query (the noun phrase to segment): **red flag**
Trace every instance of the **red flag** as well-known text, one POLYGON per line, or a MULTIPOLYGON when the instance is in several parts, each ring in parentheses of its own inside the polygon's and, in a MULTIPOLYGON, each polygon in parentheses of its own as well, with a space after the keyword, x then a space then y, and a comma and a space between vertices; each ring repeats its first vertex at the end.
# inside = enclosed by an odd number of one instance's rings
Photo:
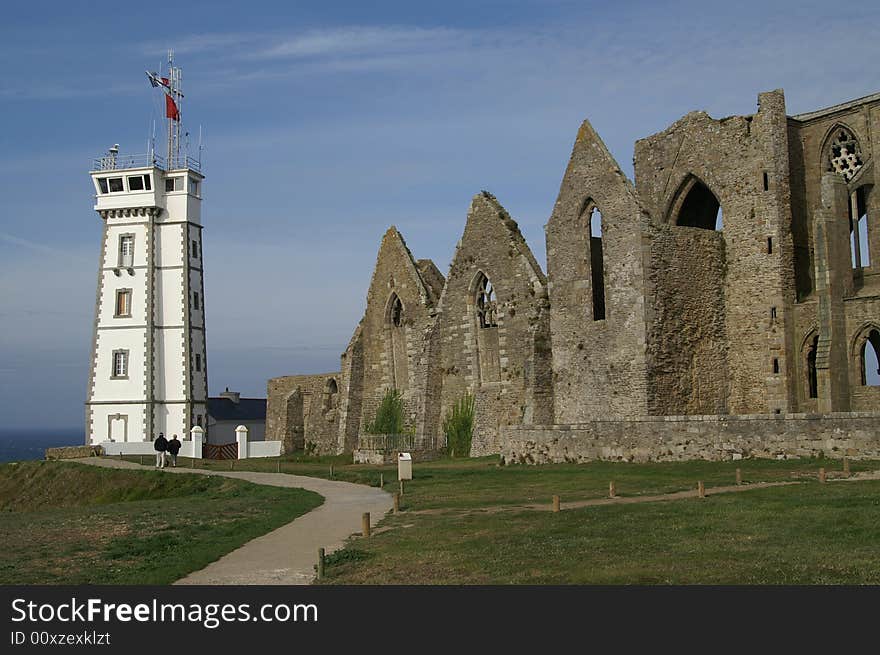
POLYGON ((168 78, 160 78, 166 94, 166 117, 175 120, 179 121, 180 117, 179 110, 175 102, 170 93, 170 83, 168 78))
POLYGON ((175 102, 172 97, 168 94, 166 94, 166 117, 177 121, 181 120, 178 108, 175 102))

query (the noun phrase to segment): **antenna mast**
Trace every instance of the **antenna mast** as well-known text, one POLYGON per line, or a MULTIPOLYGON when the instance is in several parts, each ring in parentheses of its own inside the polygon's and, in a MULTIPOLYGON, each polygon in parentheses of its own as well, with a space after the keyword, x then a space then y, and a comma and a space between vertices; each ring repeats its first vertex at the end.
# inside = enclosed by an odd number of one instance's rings
POLYGON ((168 126, 168 165, 171 169, 180 167, 181 131, 181 101, 183 97, 181 90, 182 73, 181 69, 174 66, 173 49, 168 50, 168 90, 172 99, 176 106, 176 116, 171 115, 167 116, 168 126))

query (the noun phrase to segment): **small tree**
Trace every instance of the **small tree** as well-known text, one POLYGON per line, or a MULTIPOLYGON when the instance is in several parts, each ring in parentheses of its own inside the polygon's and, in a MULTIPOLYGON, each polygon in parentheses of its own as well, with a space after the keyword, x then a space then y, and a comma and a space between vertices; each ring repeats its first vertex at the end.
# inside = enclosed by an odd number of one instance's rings
POLYGON ((364 429, 369 434, 384 434, 399 435, 405 432, 403 401, 400 392, 396 389, 389 389, 384 395, 376 412, 374 419, 366 424, 364 429))
POLYGON ((443 423, 443 427, 447 442, 447 451, 451 457, 469 456, 472 442, 474 414, 474 396, 465 392, 446 414, 443 423))

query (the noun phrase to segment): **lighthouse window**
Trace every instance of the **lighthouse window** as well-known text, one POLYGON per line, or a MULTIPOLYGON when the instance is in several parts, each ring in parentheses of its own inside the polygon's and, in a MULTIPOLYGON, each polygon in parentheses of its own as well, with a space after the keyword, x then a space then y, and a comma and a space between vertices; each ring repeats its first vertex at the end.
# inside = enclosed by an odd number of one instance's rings
POLYGON ((182 191, 183 189, 183 185, 184 181, 183 177, 175 177, 171 178, 166 178, 165 183, 165 192, 182 191))
POLYGON ((131 289, 122 289, 117 291, 116 296, 116 306, 115 317, 131 317, 131 289))
POLYGON ((195 368, 196 372, 201 372, 202 368, 201 363, 201 355, 199 354, 195 354, 195 368))
POLYGON ((192 178, 190 178, 190 191, 191 195, 198 196, 199 194, 199 181, 192 178))
POLYGON ((108 178, 109 190, 111 193, 116 192, 120 192, 124 191, 123 179, 121 177, 117 178, 108 178))
POLYGON ((128 179, 129 191, 136 191, 151 190, 150 174, 145 175, 129 176, 128 179))
POLYGON ((192 240, 192 257, 194 258, 198 258, 198 243, 196 240, 192 240))
POLYGON ((128 351, 124 350, 118 350, 113 352, 113 368, 111 377, 116 378, 127 378, 128 351))
POLYGON ((97 180, 101 194, 108 194, 108 186, 106 178, 99 178, 97 180))
POLYGON ((199 301, 200 301, 198 292, 194 292, 193 297, 193 299, 194 309, 198 310, 199 308, 199 301))
POLYGON ((119 239, 119 267, 133 267, 133 251, 134 235, 121 235, 119 239))

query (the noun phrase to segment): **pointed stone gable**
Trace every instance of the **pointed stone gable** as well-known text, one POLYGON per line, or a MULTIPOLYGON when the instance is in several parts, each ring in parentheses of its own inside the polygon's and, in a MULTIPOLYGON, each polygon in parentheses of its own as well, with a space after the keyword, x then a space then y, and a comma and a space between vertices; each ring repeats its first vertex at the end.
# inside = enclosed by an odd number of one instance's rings
POLYGON ((498 452, 500 426, 522 423, 524 419, 550 420, 552 399, 549 389, 549 359, 536 354, 536 343, 549 354, 549 314, 546 295, 546 279, 513 219, 493 195, 483 191, 472 199, 462 237, 456 248, 440 303, 439 368, 442 388, 440 405, 445 413, 465 392, 475 396, 476 413, 472 454, 498 452), (534 381, 540 381, 536 391, 534 381))
POLYGON ((368 292, 365 313, 343 358, 343 388, 345 395, 342 404, 344 419, 340 424, 340 444, 355 444, 362 427, 374 419, 376 409, 387 390, 396 389, 402 394, 408 427, 420 435, 424 429, 424 404, 430 340, 435 322, 434 313, 443 277, 428 259, 417 264, 399 231, 393 225, 386 232, 380 245, 368 292), (422 269, 430 276, 430 284, 426 284, 422 269))
POLYGON ((551 320, 556 421, 572 423, 605 416, 631 416, 645 413, 645 326, 642 228, 649 220, 632 185, 590 124, 585 120, 579 130, 554 209, 546 230, 551 305, 566 310, 553 312, 551 320))

